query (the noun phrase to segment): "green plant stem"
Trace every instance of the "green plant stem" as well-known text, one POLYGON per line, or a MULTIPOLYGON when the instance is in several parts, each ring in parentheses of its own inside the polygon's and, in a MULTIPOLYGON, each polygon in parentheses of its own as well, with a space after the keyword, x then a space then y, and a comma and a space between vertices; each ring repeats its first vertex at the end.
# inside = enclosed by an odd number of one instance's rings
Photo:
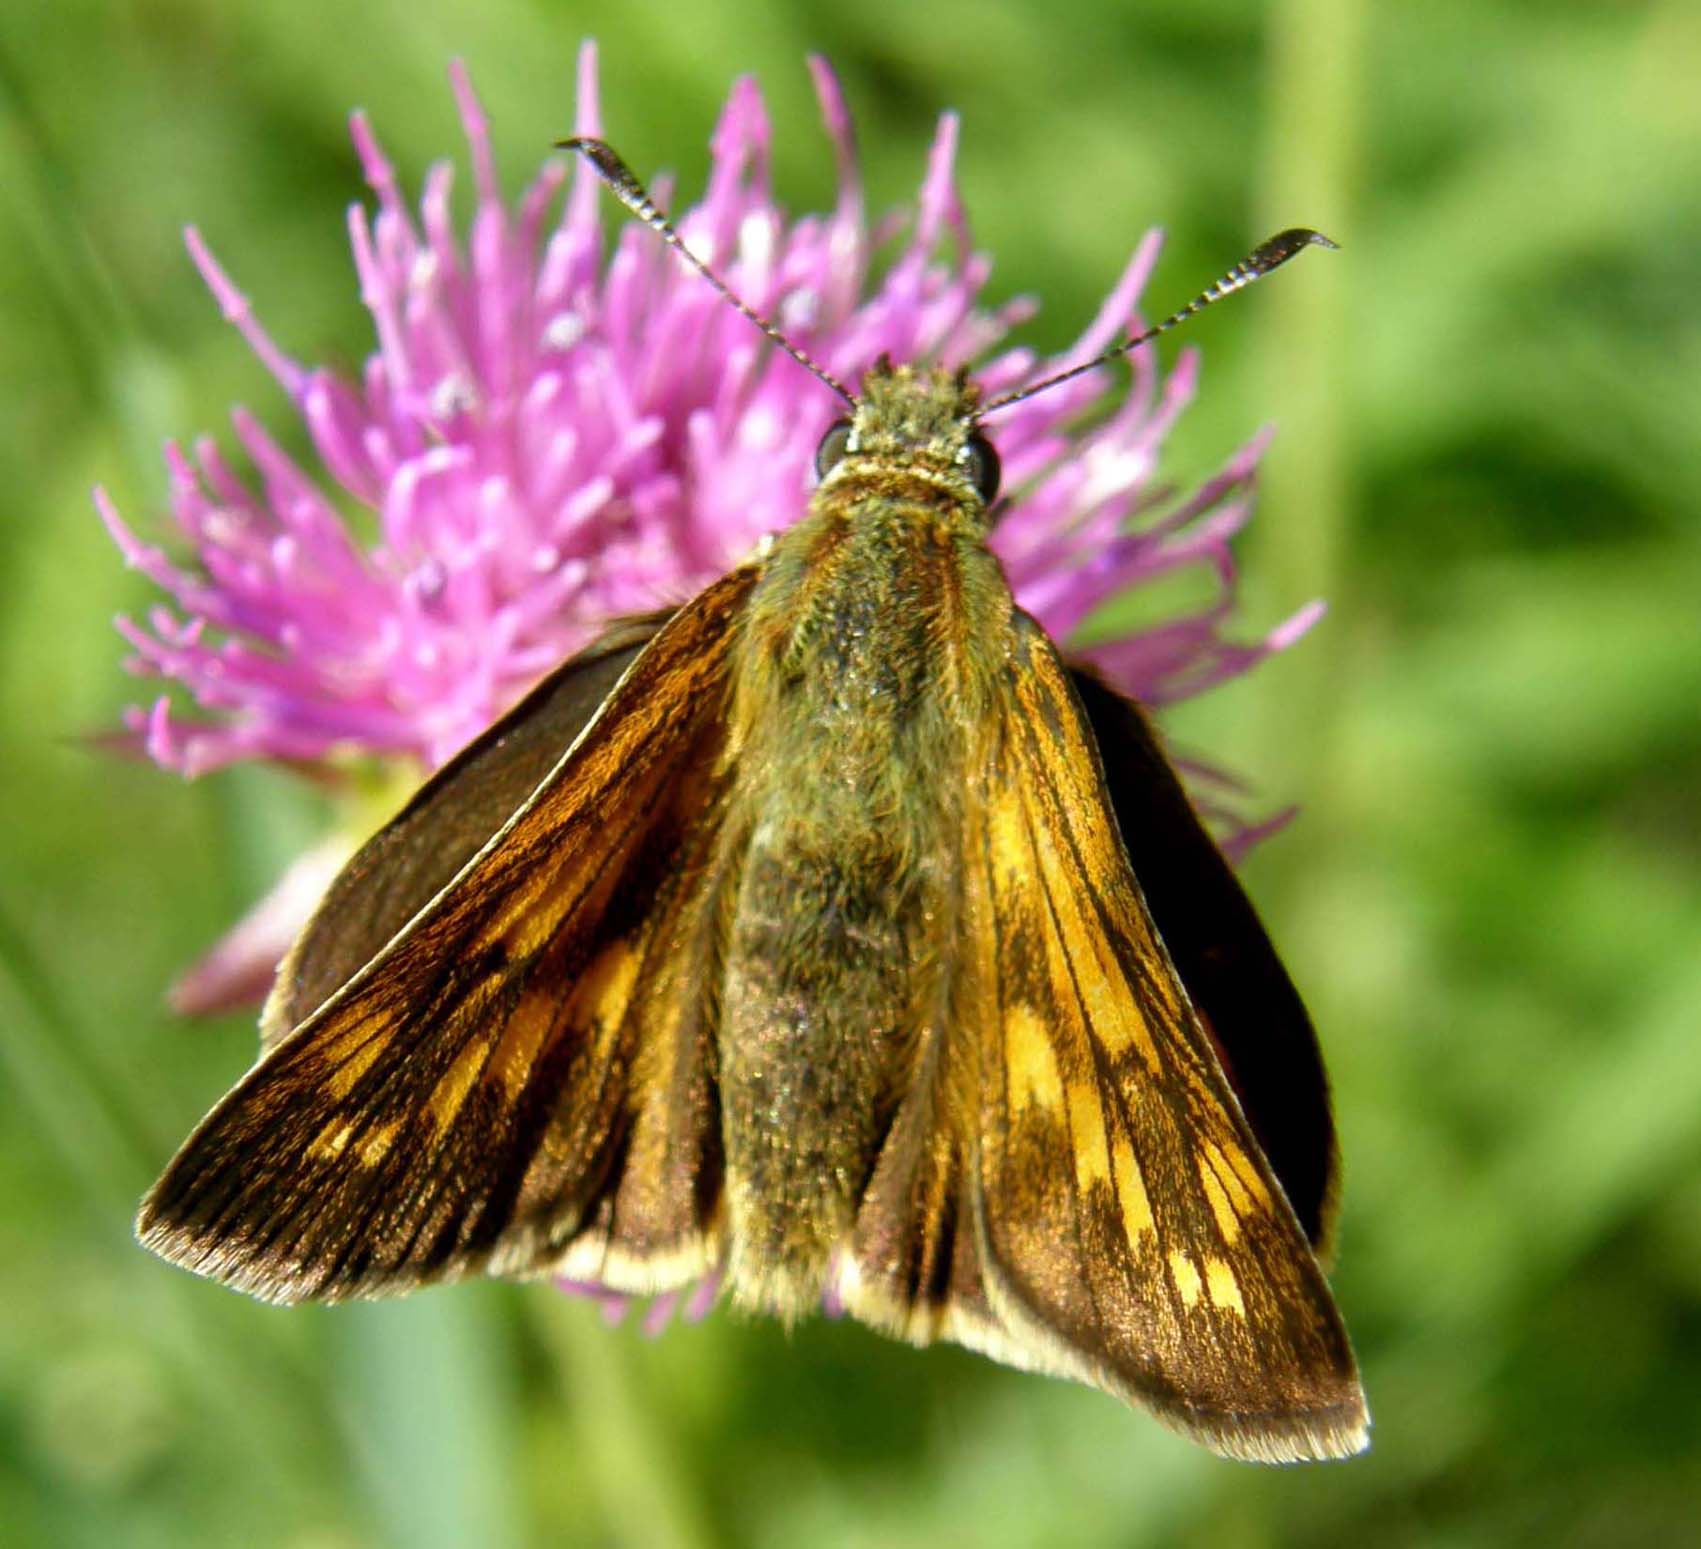
POLYGON ((686 1470, 665 1427, 634 1384, 628 1352, 629 1335, 604 1327, 593 1305, 579 1298, 539 1295, 527 1300, 535 1312, 538 1332, 553 1355, 565 1409, 597 1478, 603 1482, 604 1515, 610 1543, 638 1549, 711 1549, 719 1542, 700 1502, 689 1493, 686 1470))
POLYGON ((1260 606, 1283 614, 1316 597, 1327 597, 1332 611, 1318 638, 1261 669, 1258 702, 1264 708, 1259 765, 1261 778, 1286 799, 1317 803, 1332 739, 1330 724, 1353 619, 1343 574, 1352 504, 1347 300, 1353 271, 1353 188, 1359 149, 1365 15, 1361 0, 1277 0, 1271 11, 1267 59, 1268 101, 1257 229, 1312 224, 1343 243, 1343 253, 1319 255, 1261 290, 1259 401, 1279 415, 1279 433, 1262 467, 1261 513, 1250 538, 1249 576, 1260 606))

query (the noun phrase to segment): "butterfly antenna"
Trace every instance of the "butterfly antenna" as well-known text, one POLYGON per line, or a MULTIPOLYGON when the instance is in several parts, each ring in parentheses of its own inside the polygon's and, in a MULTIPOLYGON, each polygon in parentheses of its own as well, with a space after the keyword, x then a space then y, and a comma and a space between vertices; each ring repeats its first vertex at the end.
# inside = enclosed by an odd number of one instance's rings
POLYGON ((1339 245, 1318 231, 1295 227, 1283 231, 1259 244, 1250 254, 1190 302, 1158 324, 1115 345, 1084 363, 998 398, 980 410, 977 418, 1021 401, 1078 376, 1139 347, 1181 323, 1226 296, 1243 289, 1287 262, 1309 245, 1335 249, 1339 245))
POLYGON ((621 157, 605 142, 596 138, 579 136, 557 142, 557 148, 580 153, 627 210, 657 234, 742 315, 785 352, 854 407, 857 399, 841 382, 735 294, 686 244, 621 157))

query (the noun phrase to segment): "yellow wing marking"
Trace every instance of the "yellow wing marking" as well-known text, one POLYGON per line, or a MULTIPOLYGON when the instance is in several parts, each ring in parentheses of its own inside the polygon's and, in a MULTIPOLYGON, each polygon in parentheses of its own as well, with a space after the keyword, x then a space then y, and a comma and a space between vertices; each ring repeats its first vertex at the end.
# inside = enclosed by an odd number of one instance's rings
POLYGON ((1271 1202, 1269 1191, 1262 1176, 1252 1160, 1240 1146, 1229 1140, 1223 1143, 1220 1154, 1227 1157, 1232 1178, 1237 1178, 1259 1207, 1268 1208, 1271 1202))
POLYGON ((1072 1136, 1077 1181, 1084 1191, 1097 1182, 1107 1182, 1112 1176, 1101 1102, 1096 1087, 1091 1081, 1077 1081, 1070 1084, 1068 1093, 1070 1125, 1072 1136))
POLYGON ((453 1124, 474 1084, 483 1070, 489 1054, 489 1045, 481 1040, 467 1043, 436 1085, 428 1102, 428 1112, 438 1133, 442 1134, 453 1124))
POLYGON ((559 1024, 559 999, 555 985, 542 984, 528 987, 520 997, 504 1023, 494 1048, 490 1052, 486 1068, 501 1082, 506 1100, 512 1103, 523 1091, 539 1054, 559 1024))
POLYGON ((1232 1247, 1240 1237, 1240 1221, 1223 1186, 1209 1165, 1201 1158, 1198 1170, 1200 1179, 1207 1201, 1220 1233, 1226 1245, 1232 1247))
POLYGON ((1228 1243, 1233 1244, 1243 1221, 1270 1208, 1270 1198, 1267 1187, 1257 1173, 1250 1159, 1234 1139, 1226 1135, 1213 1136, 1200 1137, 1197 1165, 1201 1183, 1219 1227, 1228 1243))
POLYGON ((385 1017, 380 1013, 359 1018, 337 1038, 334 1046, 328 1049, 326 1057, 335 1067, 327 1079, 327 1088, 335 1099, 345 1099, 385 1048, 385 1017))
POLYGON ((1217 1258, 1208 1258, 1205 1267, 1206 1289, 1212 1305, 1244 1317, 1246 1312, 1238 1281, 1231 1266, 1224 1260, 1217 1258))
POLYGON ((1018 1003, 1009 1007, 1005 1015, 1005 1045, 1010 1084, 1014 1098, 1022 1107, 1035 1107, 1052 1116, 1061 1115, 1064 1102, 1064 1086, 1057 1065, 1050 1034, 1036 1012, 1029 1006, 1018 1003))
POLYGON ((1143 1177, 1129 1141, 1123 1134, 1117 1134, 1113 1148, 1115 1183, 1125 1230, 1131 1244, 1136 1243, 1143 1233, 1155 1233, 1155 1223, 1143 1177))
POLYGON ((585 969, 572 997, 571 1014, 578 1025, 594 1027, 600 1036, 616 1028, 625 1016, 642 962, 642 955, 631 939, 617 938, 608 942, 585 969))
POLYGON ((1188 1253, 1181 1249, 1171 1250, 1168 1256, 1168 1263, 1172 1278, 1183 1304, 1188 1307, 1196 1306, 1200 1300, 1203 1283, 1197 1267, 1188 1253))
POLYGON ((355 1121, 350 1119, 332 1121, 323 1128, 310 1147, 312 1154, 328 1158, 335 1158, 343 1153, 355 1130, 355 1121))
POLYGON ((546 981, 528 989, 509 1014, 487 1064, 492 1076, 500 1081, 510 1102, 524 1090, 539 1054, 560 1028, 588 1032, 595 1046, 592 1057, 600 1066, 606 1057, 607 1044, 625 1017, 642 958, 631 942, 617 937, 604 945, 582 971, 564 1008, 560 1002, 557 986, 546 981))
MULTIPOLYGON (((469 1041, 437 1083, 427 1107, 439 1135, 451 1126, 476 1085, 487 1076, 501 1083, 505 1100, 511 1102, 523 1092, 543 1048, 564 1028, 589 1034, 595 1046, 593 1056, 600 1063, 628 1008, 642 958, 631 942, 616 938, 602 947, 581 972, 564 1007, 561 1003, 557 985, 546 979, 528 987, 502 1021, 494 1037, 469 1041)), ((532 955, 547 948, 549 941, 535 920, 529 919, 515 924, 506 939, 512 950, 532 955), (528 949, 517 945, 517 937, 536 938, 528 949)), ((562 917, 557 911, 538 908, 551 930, 558 928, 562 917)), ((493 998, 488 989, 480 1000, 493 998)))
MULTIPOLYGON (((1064 774, 1053 768, 1032 768, 1014 783, 1014 798, 1024 804, 1021 846, 1029 861, 1010 867, 1011 872, 1038 881, 1046 899, 1046 936, 1052 983, 1073 988, 1062 1000, 1078 1007, 1090 1037, 1114 1058, 1135 1047, 1153 1075, 1162 1075, 1165 1068, 1151 1029, 1129 990, 1126 971, 1118 960, 1103 922, 1089 916, 1084 879, 1113 882, 1127 865, 1108 831, 1089 821, 1079 792, 1061 787, 1064 774), (1081 858, 1059 854, 1057 835, 1073 828, 1083 834, 1081 858), (1061 801, 1070 812, 1033 811, 1034 800, 1045 806, 1048 794, 1061 801)), ((1117 921, 1127 939, 1134 939, 1127 920, 1117 921)), ((996 810, 1013 803, 999 801, 996 810)), ((995 826, 995 855, 999 842, 995 826)))
POLYGON ((1031 845, 1028 838, 1026 821, 1017 791, 1011 790, 1003 793, 991 803, 987 816, 992 866, 996 881, 1004 887, 1030 874, 1031 845))
MULTIPOLYGON (((357 1119, 349 1119, 328 1123, 309 1147, 310 1155, 328 1160, 338 1158, 347 1150, 356 1133, 357 1119)), ((354 1148, 356 1158, 362 1166, 373 1167, 383 1159, 400 1127, 399 1121, 393 1121, 377 1127, 358 1141, 354 1148)))
MULTIPOLYGON (((466 950, 470 953, 500 951, 511 961, 524 962, 545 949, 558 930, 562 920, 595 889, 599 879, 594 873, 588 877, 576 866, 551 864, 539 867, 535 876, 523 876, 503 905, 479 929, 466 950)), ((613 836, 612 852, 623 848, 624 834, 598 837, 604 844, 613 836)))

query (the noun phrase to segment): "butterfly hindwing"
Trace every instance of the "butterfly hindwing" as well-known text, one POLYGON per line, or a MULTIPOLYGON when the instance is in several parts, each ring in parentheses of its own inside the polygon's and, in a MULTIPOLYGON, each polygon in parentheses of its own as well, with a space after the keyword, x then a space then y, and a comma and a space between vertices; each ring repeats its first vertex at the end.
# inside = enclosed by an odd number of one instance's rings
POLYGON ((755 572, 747 567, 714 584, 672 618, 635 659, 568 754, 448 888, 257 1065, 197 1129, 144 1203, 137 1229, 146 1243, 170 1259, 274 1301, 371 1295, 474 1272, 594 1274, 645 1289, 687 1282, 715 1263, 720 1147, 706 1006, 688 977, 692 958, 711 952, 716 913, 706 871, 718 809, 719 757, 728 653, 755 572))
POLYGON ((984 1349, 996 1328, 983 1286, 983 1260, 976 1205, 974 1116, 979 1052, 955 1027, 948 1007, 938 1020, 922 1032, 901 1098, 860 1202, 849 1249, 833 1270, 832 1293, 855 1317, 889 1334, 920 1345, 944 1338, 984 1349))

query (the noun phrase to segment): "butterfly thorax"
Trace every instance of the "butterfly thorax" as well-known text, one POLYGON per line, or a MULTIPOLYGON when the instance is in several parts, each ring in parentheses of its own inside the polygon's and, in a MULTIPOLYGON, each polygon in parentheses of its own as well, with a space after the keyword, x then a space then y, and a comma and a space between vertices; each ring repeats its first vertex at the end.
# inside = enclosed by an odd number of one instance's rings
POLYGON ((956 857, 943 851, 942 836, 958 833, 974 735, 986 724, 992 676, 1013 615, 1010 591, 984 541, 985 511, 956 460, 973 391, 948 372, 917 378, 904 369, 873 383, 856 427, 868 433, 821 485, 804 520, 776 543, 753 597, 735 664, 729 748, 736 760, 726 831, 742 850, 725 959, 720 1045, 733 1294, 751 1307, 798 1314, 816 1306, 834 1249, 845 1241, 899 1095, 914 1084, 914 1053, 947 993, 938 969, 956 919, 956 857))

